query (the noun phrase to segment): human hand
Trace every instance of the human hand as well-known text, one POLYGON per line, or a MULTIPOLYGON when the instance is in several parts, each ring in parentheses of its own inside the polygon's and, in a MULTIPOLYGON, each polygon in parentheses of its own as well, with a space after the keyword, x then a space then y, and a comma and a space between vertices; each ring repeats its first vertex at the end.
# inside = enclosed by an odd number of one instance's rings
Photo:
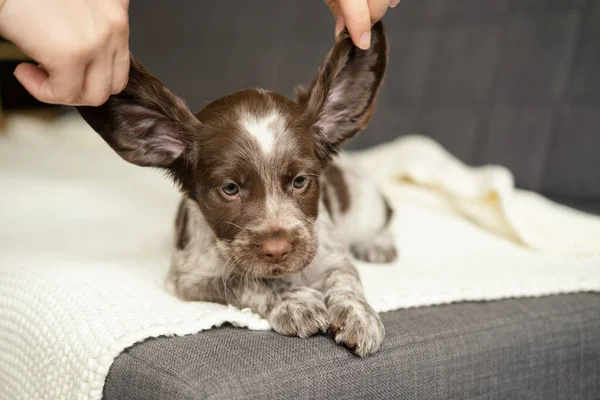
POLYGON ((117 94, 125 88, 128 78, 130 57, 129 52, 129 33, 128 12, 129 0, 6 0, 4 7, 0 9, 0 35, 21 48, 25 53, 39 64, 21 63, 16 67, 15 76, 30 94, 42 102, 58 104, 99 106, 105 102, 111 94, 117 94))
POLYGON ((346 27, 354 44, 358 47, 364 50, 368 49, 370 45, 371 33, 371 27, 383 17, 389 7, 394 8, 401 0, 325 0, 325 2, 332 12, 336 21, 335 34, 336 36, 346 27))

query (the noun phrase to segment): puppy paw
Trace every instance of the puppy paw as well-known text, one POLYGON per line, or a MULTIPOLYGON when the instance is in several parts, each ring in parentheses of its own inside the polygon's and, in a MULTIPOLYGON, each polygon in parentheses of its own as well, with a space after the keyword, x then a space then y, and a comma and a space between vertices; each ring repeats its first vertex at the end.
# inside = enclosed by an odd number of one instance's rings
POLYGON ((398 259, 398 253, 392 236, 388 231, 381 234, 372 238, 372 239, 351 245, 350 249, 353 256, 359 260, 372 263, 388 263, 398 259))
POLYGON ((268 320, 272 328, 279 333, 288 336, 297 336, 303 338, 311 336, 319 332, 326 332, 329 325, 327 317, 327 312, 322 293, 316 290, 306 287, 295 289, 273 308, 269 315, 268 320))
POLYGON ((337 343, 341 344, 354 351, 354 353, 361 357, 365 357, 374 354, 380 347, 383 341, 385 334, 384 326, 377 312, 369 305, 364 301, 356 299, 343 303, 338 303, 330 305, 328 312, 328 316, 330 321, 330 329, 337 343))

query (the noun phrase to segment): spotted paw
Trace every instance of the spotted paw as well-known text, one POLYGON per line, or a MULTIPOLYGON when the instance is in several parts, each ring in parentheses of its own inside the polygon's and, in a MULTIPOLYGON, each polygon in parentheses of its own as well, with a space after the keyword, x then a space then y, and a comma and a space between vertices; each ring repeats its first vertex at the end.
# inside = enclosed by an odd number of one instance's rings
POLYGON ((359 260, 372 263, 388 263, 398 259, 398 253, 392 236, 390 233, 386 232, 369 240, 351 245, 350 249, 354 257, 359 260))
POLYGON ((354 351, 354 353, 361 357, 365 357, 374 354, 380 347, 383 341, 385 334, 385 330, 382 322, 377 312, 364 301, 358 299, 354 299, 343 303, 342 302, 329 305, 328 315, 330 322, 330 331, 334 336, 337 343, 341 344, 354 351))
POLYGON ((326 308, 322 294, 318 291, 307 287, 301 287, 291 292, 278 304, 273 309, 268 316, 268 320, 272 328, 279 333, 288 336, 297 336, 303 338, 308 337, 320 332, 326 332, 329 325, 326 308))

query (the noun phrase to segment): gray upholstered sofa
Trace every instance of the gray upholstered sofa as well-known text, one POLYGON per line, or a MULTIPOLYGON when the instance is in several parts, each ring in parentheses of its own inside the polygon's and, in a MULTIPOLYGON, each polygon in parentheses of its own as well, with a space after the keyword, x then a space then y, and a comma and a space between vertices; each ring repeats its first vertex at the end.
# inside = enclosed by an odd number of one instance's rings
MULTIPOLYGON (((153 339, 137 344, 121 354, 111 368, 104 390, 105 399, 362 398, 454 399, 600 399, 600 294, 576 294, 402 310, 382 314, 388 335, 382 350, 370 359, 358 359, 325 337, 289 339, 272 332, 252 332, 227 326, 185 337, 153 339)), ((390 69, 373 122, 350 146, 359 149, 414 131, 430 135, 467 163, 500 163, 512 169, 519 185, 581 209, 600 213, 600 0, 404 0, 385 17, 391 48, 390 69)), ((148 1, 131 3, 132 51, 145 65, 199 111, 206 102, 244 87, 260 86, 290 94, 295 83, 309 81, 332 42, 333 22, 321 0, 185 1, 148 1)))

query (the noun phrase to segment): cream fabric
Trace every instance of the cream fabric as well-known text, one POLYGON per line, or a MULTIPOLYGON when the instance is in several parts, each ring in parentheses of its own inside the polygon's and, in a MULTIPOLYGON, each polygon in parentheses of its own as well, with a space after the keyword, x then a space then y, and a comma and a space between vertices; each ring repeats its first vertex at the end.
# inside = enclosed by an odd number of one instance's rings
MULTIPOLYGON (((213 304, 178 301, 164 291, 164 280, 169 266, 172 224, 179 196, 173 185, 158 172, 129 165, 116 156, 78 117, 52 121, 21 117, 8 119, 6 133, 0 140, 0 399, 100 399, 105 378, 115 357, 126 347, 152 336, 190 334, 229 322, 252 329, 269 329, 268 323, 247 310, 213 304)), ((411 136, 354 156, 374 171, 397 210, 394 225, 402 258, 395 265, 358 265, 369 301, 379 311, 468 300, 487 300, 558 293, 600 290, 600 219, 555 204, 535 194, 514 189, 510 172, 494 166, 477 169, 466 167, 433 142, 421 136, 411 136)))

